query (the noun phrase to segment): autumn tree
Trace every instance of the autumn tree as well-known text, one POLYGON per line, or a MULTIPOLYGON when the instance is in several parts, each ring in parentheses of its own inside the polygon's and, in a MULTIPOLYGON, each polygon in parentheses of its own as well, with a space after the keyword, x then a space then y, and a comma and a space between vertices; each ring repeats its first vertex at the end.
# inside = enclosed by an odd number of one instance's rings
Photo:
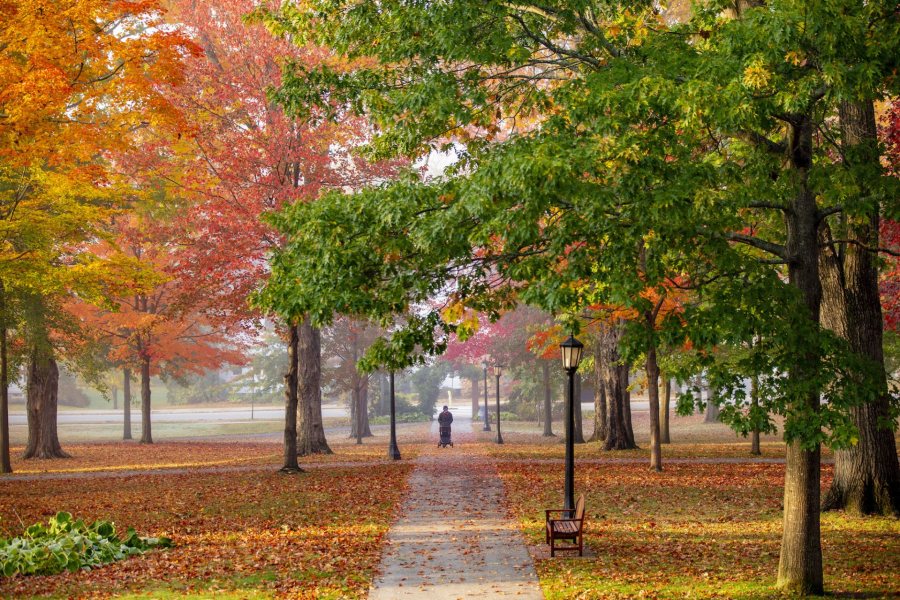
MULTIPOLYGON (((266 257, 283 243, 280 237, 260 216, 290 203, 311 201, 322 189, 357 186, 390 173, 391 165, 373 165, 346 151, 368 135, 364 120, 347 116, 336 123, 310 124, 287 115, 266 93, 281 84, 281 63, 311 66, 331 59, 327 51, 310 45, 296 46, 267 32, 260 24, 248 24, 245 17, 260 4, 251 0, 230 0, 214 3, 179 0, 173 3, 172 20, 185 30, 203 50, 203 58, 190 63, 186 83, 175 90, 173 95, 196 127, 185 150, 189 166, 177 182, 195 202, 185 217, 199 233, 194 260, 221 276, 230 279, 234 297, 245 298, 267 276, 266 257)), ((295 330, 288 335, 287 350, 292 356, 287 377, 286 412, 299 413, 299 433, 289 426, 286 431, 286 444, 298 444, 301 454, 329 452, 321 417, 321 333, 317 327, 311 327, 304 315, 298 315, 285 324, 295 330)))

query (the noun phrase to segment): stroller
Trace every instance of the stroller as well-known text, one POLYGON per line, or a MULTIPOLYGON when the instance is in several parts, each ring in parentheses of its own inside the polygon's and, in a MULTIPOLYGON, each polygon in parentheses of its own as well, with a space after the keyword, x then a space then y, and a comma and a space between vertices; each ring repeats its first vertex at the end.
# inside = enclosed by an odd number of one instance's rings
POLYGON ((438 445, 439 448, 444 448, 448 446, 453 447, 453 443, 451 437, 451 429, 450 425, 440 425, 439 428, 440 439, 438 445))

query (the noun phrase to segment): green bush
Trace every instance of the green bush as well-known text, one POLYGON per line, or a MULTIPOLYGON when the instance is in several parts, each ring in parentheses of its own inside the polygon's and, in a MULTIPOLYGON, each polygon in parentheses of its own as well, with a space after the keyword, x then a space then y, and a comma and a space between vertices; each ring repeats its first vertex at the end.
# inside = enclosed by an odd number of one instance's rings
POLYGON ((66 570, 88 569, 144 552, 155 547, 168 547, 172 545, 169 538, 140 538, 131 527, 122 538, 117 537, 114 524, 109 521, 96 521, 88 526, 82 519, 75 521, 70 513, 60 512, 45 525, 39 523, 28 527, 21 536, 13 538, 0 538, 0 574, 7 577, 17 574, 28 575, 54 574, 66 570))

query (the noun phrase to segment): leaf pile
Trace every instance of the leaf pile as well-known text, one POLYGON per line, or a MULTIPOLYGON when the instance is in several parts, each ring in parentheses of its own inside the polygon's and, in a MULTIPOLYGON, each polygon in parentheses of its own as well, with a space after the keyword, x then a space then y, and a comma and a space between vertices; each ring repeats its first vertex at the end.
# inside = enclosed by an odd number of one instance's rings
POLYGON ((9 539, 0 537, 0 574, 7 577, 15 575, 41 575, 54 574, 66 570, 71 571, 94 568, 135 555, 143 553, 152 548, 171 546, 171 540, 165 537, 145 538, 139 537, 133 528, 129 528, 123 538, 118 538, 113 522, 97 520, 88 525, 82 519, 74 520, 69 512, 59 512, 45 524, 37 523, 27 528, 22 536, 9 539))

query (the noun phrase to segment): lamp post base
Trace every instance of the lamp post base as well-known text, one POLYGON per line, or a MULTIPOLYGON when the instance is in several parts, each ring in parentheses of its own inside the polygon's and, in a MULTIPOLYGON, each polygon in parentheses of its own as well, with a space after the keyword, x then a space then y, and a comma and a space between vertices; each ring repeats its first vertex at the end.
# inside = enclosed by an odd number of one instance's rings
POLYGON ((388 457, 394 460, 401 460, 401 454, 398 447, 396 445, 392 445, 389 449, 388 453, 388 457))

